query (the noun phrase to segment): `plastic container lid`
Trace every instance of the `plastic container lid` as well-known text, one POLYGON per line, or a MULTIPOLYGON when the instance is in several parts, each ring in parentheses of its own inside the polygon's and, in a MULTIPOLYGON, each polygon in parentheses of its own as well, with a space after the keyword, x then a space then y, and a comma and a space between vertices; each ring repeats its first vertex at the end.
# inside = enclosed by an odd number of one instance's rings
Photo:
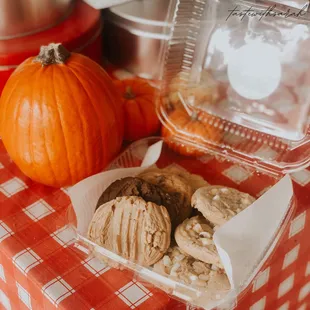
POLYGON ((310 15, 305 8, 299 9, 277 4, 273 1, 249 1, 215 0, 194 2, 187 0, 180 0, 176 10, 171 40, 166 58, 163 93, 163 98, 158 106, 159 115, 162 121, 172 134, 170 139, 236 160, 245 161, 260 169, 277 174, 295 171, 310 165, 310 137, 309 124, 310 94, 308 87, 310 80, 310 57, 308 51, 310 47, 310 15), (175 42, 184 42, 183 52, 175 48, 175 42))
POLYGON ((278 4, 281 4, 289 6, 295 8, 302 9, 302 8, 306 9, 307 8, 308 10, 309 1, 307 0, 275 0, 274 2, 278 4))

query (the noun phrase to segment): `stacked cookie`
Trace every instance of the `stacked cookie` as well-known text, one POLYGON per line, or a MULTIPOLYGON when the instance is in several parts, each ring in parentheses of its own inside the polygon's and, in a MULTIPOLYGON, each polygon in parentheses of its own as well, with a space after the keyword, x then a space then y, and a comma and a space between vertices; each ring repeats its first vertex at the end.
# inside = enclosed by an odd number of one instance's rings
POLYGON ((188 285, 194 286, 200 289, 211 291, 226 291, 231 288, 213 241, 214 230, 254 202, 254 198, 249 195, 230 188, 219 186, 211 186, 201 177, 187 172, 187 171, 171 166, 164 169, 151 168, 136 177, 130 177, 115 181, 102 194, 98 201, 95 214, 89 226, 88 238, 97 244, 143 266, 153 266, 155 271, 188 285))

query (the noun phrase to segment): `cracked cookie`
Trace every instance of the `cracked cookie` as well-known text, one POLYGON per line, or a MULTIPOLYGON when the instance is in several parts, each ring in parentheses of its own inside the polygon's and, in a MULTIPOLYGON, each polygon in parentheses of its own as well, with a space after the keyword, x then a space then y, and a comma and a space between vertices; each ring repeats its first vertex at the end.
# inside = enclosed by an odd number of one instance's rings
POLYGON ((88 238, 95 243, 129 260, 144 266, 150 266, 157 262, 165 253, 169 247, 170 243, 171 225, 170 218, 166 208, 144 200, 139 197, 131 196, 133 197, 119 197, 100 206, 95 213, 88 229, 88 238))
POLYGON ((210 185, 204 178, 199 175, 190 173, 184 168, 176 164, 172 164, 162 169, 156 167, 156 166, 151 167, 145 171, 149 172, 152 171, 160 173, 161 172, 173 174, 180 176, 186 180, 191 187, 194 193, 198 188, 203 187, 210 185))
POLYGON ((148 182, 161 187, 165 191, 169 193, 179 193, 179 207, 177 211, 179 213, 173 218, 171 218, 172 221, 178 223, 182 223, 185 219, 189 217, 192 211, 191 202, 191 198, 193 191, 191 187, 185 179, 181 176, 173 174, 168 172, 163 171, 157 172, 159 171, 149 170, 151 171, 146 171, 137 176, 148 182))
POLYGON ((221 186, 209 186, 207 187, 203 187, 199 189, 193 194, 191 202, 192 202, 192 207, 195 208, 202 213, 202 214, 209 222, 215 226, 220 226, 252 204, 256 199, 246 193, 241 192, 235 189, 221 186))

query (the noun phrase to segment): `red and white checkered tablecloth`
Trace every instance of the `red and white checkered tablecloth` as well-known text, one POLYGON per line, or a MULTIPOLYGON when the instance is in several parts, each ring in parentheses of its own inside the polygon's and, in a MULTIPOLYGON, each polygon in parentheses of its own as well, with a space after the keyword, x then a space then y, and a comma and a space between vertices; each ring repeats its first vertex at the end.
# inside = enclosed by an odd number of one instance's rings
MULTIPOLYGON (((0 309, 77 309, 81 310, 118 309, 186 309, 186 305, 174 300, 160 290, 148 287, 134 279, 129 271, 121 271, 110 268, 93 257, 88 257, 74 241, 74 235, 68 224, 67 213, 70 202, 65 190, 52 189, 36 183, 25 177, 11 161, 0 140, 0 309)), ((296 214, 279 241, 278 246, 242 298, 238 303, 237 310, 285 310, 289 309, 298 310, 310 310, 310 170, 305 170, 292 174, 294 188, 298 203, 296 214)), ((228 162, 219 161, 214 158, 200 161, 189 159, 178 163, 194 173, 205 171, 205 177, 212 183, 235 187, 257 196, 274 184, 274 179, 264 175, 257 177, 241 167, 228 162)), ((124 76, 122 72, 115 73, 124 76)))

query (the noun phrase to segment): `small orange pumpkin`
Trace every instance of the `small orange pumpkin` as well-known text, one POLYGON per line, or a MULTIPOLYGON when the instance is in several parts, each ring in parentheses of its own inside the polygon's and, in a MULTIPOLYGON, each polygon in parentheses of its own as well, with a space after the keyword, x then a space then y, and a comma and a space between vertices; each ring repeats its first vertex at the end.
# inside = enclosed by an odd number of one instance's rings
POLYGON ((112 81, 104 70, 97 64, 90 59, 80 54, 70 53, 59 43, 41 47, 39 56, 29 58, 18 67, 9 79, 2 93, 0 104, 0 131, 3 142, 12 159, 25 175, 38 182, 55 187, 69 186, 93 174, 100 172, 120 150, 123 137, 123 113, 121 100, 112 81))
POLYGON ((206 140, 218 140, 219 134, 209 125, 203 123, 201 115, 191 111, 187 111, 179 106, 168 115, 169 122, 171 122, 171 126, 169 129, 163 125, 162 130, 162 135, 165 139, 168 146, 176 152, 186 156, 193 156, 197 157, 202 156, 206 153, 203 149, 194 146, 195 143, 201 145, 206 140), (193 146, 189 144, 193 142, 193 146), (186 143, 188 140, 190 143, 186 143))
POLYGON ((124 138, 128 141, 133 141, 155 134, 160 128, 160 122, 156 113, 155 102, 158 95, 158 90, 153 87, 147 82, 141 79, 136 78, 134 79, 128 79, 119 81, 115 81, 115 84, 119 90, 123 99, 125 118, 125 125, 124 138))

